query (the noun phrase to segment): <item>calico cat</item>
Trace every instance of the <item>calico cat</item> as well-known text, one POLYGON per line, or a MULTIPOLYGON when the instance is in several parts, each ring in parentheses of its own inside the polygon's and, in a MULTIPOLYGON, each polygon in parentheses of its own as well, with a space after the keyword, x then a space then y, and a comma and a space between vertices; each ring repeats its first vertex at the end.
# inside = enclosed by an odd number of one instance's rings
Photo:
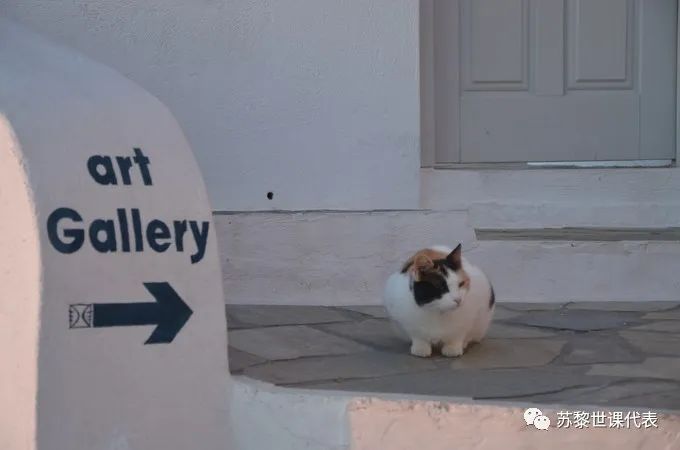
POLYGON ((405 263, 401 271, 390 276, 385 286, 384 303, 388 314, 399 330, 405 333, 411 340, 411 354, 422 357, 430 357, 433 345, 441 345, 441 352, 444 356, 455 357, 462 355, 468 345, 475 342, 480 342, 485 335, 492 319, 495 302, 495 294, 490 282, 482 271, 462 257, 462 248, 460 244, 453 250, 443 246, 437 246, 419 251, 405 263))

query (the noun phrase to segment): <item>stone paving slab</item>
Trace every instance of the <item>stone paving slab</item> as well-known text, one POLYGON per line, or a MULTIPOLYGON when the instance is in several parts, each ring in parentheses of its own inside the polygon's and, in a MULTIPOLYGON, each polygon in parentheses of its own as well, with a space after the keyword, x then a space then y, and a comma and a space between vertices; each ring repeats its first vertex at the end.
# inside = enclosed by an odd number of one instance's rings
POLYGON ((566 303, 541 303, 519 302, 506 302, 500 303, 499 301, 498 307, 513 311, 550 311, 562 309, 566 306, 566 303))
POLYGON ((680 321, 670 320, 663 320, 665 321, 660 321, 637 326, 629 328, 634 331, 650 331, 661 332, 680 333, 680 321))
POLYGON ((229 332, 229 345, 239 350, 270 360, 281 360, 317 356, 335 355, 362 352, 371 349, 351 340, 340 338, 306 326, 299 326, 286 326, 255 329, 238 330, 229 332))
POLYGON ((642 317, 643 319, 654 320, 680 320, 680 309, 674 309, 674 310, 659 312, 653 312, 646 314, 642 317))
POLYGON ((310 383, 303 385, 308 388, 327 389, 350 391, 391 393, 399 392, 409 385, 409 393, 420 395, 437 395, 463 397, 478 399, 521 399, 528 396, 559 391, 570 387, 585 386, 605 386, 612 378, 585 375, 581 369, 572 367, 565 370, 544 367, 531 369, 505 369, 480 371, 474 370, 459 370, 443 369, 421 373, 411 373, 377 378, 320 383, 310 383))
POLYGON ((481 369, 541 367, 547 365, 559 355, 566 341, 560 340, 534 339, 528 345, 509 339, 487 339, 481 344, 472 346, 463 357, 453 359, 450 365, 452 369, 481 369))
POLYGON ((409 342, 403 338, 398 336, 390 322, 386 320, 372 319, 367 320, 315 326, 316 328, 330 334, 352 339, 358 342, 375 348, 408 354, 409 350, 409 342))
POLYGON ((291 385, 312 382, 350 379, 373 378, 405 373, 420 373, 438 369, 437 361, 433 359, 416 358, 406 354, 375 352, 377 353, 361 353, 331 357, 306 358, 298 361, 281 361, 249 368, 244 371, 245 375, 268 382, 291 385))
POLYGON ((591 375, 604 375, 617 377, 634 378, 665 379, 669 380, 680 381, 680 358, 666 357, 650 357, 638 364, 594 364, 587 373, 591 375))
POLYGON ((409 355, 409 342, 398 337, 381 307, 307 307, 227 306, 229 321, 230 368, 235 373, 284 386, 389 393, 458 396, 489 400, 657 408, 680 410, 680 321, 673 315, 680 309, 670 303, 638 304, 610 302, 605 305, 510 303, 499 304, 487 337, 482 343, 474 345, 460 358, 446 358, 436 353, 430 358, 420 358, 409 355))
POLYGON ((519 311, 513 311, 505 308, 497 304, 494 312, 494 316, 495 320, 505 320, 513 318, 520 316, 523 313, 519 311))
POLYGON ((628 331, 621 331, 619 334, 634 348, 645 354, 663 356, 675 356, 680 357, 680 334, 664 334, 652 332, 628 331))
POLYGON ((499 322, 495 322, 491 324, 487 333, 487 338, 502 338, 511 339, 534 338, 538 338, 555 336, 555 331, 519 325, 515 325, 499 322))
POLYGON ((680 303, 676 302, 653 301, 637 302, 608 301, 606 302, 573 302, 566 305, 566 309, 579 310, 603 311, 626 312, 645 312, 669 310, 680 306, 680 303))
POLYGON ((296 325, 339 322, 352 320, 353 317, 342 311, 331 308, 316 306, 296 306, 274 305, 270 306, 242 305, 227 305, 227 312, 228 322, 231 329, 249 327, 247 328, 286 325, 296 325))
POLYGON ((352 311, 359 313, 377 318, 381 318, 384 319, 388 317, 384 307, 380 306, 351 306, 347 307, 343 307, 340 309, 352 311))
POLYGON ((565 364, 591 364, 604 363, 641 362, 644 358, 644 354, 631 345, 624 339, 617 334, 605 335, 607 334, 585 334, 572 337, 564 350, 561 362, 565 364))
POLYGON ((617 312, 593 310, 560 310, 556 311, 531 311, 520 317, 510 320, 509 323, 513 323, 547 329, 576 331, 578 332, 617 329, 634 325, 641 324, 638 313, 632 312, 617 312))
POLYGON ((246 352, 241 351, 235 348, 230 346, 228 350, 229 354, 229 365, 231 373, 237 373, 248 367, 263 363, 268 361, 267 359, 256 356, 246 352))

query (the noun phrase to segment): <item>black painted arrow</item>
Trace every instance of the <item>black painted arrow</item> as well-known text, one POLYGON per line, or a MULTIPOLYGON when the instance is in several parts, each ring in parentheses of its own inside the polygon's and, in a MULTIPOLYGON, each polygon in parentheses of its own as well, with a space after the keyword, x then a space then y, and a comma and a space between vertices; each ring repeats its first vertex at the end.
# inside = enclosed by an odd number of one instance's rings
POLYGON ((95 328, 152 325, 157 325, 145 344, 171 343, 193 313, 191 309, 167 282, 148 282, 143 284, 156 301, 147 303, 102 303, 70 305, 70 328, 95 328))

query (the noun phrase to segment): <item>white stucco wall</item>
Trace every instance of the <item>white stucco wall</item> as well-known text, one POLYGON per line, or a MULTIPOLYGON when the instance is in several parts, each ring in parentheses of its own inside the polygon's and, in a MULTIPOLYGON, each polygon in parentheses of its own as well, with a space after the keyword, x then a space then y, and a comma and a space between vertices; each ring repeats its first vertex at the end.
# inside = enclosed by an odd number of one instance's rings
POLYGON ((207 0, 196 2, 157 0, 129 1, 107 0, 0 0, 0 12, 119 70, 163 101, 179 120, 195 152, 207 184, 214 210, 310 209, 384 209, 417 207, 419 152, 418 2, 407 0, 207 0), (267 192, 274 192, 274 200, 267 200, 267 192))
POLYGON ((0 113, 0 211, 11 211, 11 219, 0 220, 0 284, 1 288, 0 299, 0 349, 4 363, 0 372, 0 418, 0 449, 35 449, 36 443, 37 418, 35 414, 39 330, 33 325, 39 321, 40 275, 40 262, 38 236, 39 231, 26 173, 15 134, 4 113, 0 113), (26 189, 10 189, 19 185, 26 189), (6 417, 8 408, 11 419, 6 417))
POLYGON ((312 391, 290 388, 282 388, 241 376, 233 377, 232 400, 228 407, 230 424, 235 431, 225 447, 230 450, 263 450, 267 449, 286 450, 312 449, 317 450, 346 450, 350 448, 350 434, 348 429, 347 410, 354 394, 334 391, 312 391))
MULTIPOLYGON (((541 431, 532 426, 527 426, 522 418, 525 407, 537 405, 506 404, 497 406, 487 403, 441 399, 407 398, 401 399, 359 398, 350 403, 348 411, 352 450, 370 450, 381 448, 396 450, 448 450, 454 448, 473 450, 541 450, 552 448, 567 450, 594 449, 606 450, 662 448, 666 449, 677 448, 680 438, 680 420, 676 414, 657 412, 659 427, 618 429, 601 427, 586 429, 557 427, 559 411, 599 411, 607 408, 580 406, 562 407, 543 405, 539 409, 551 420, 551 429, 541 431)), ((629 411, 614 407, 611 411, 629 411)))
MULTIPOLYGON (((240 377, 234 377, 234 394, 230 409, 230 417, 237 431, 228 448, 236 450, 258 450, 271 447, 273 441, 278 449, 359 450, 389 449, 394 450, 448 450, 452 449, 489 450, 543 450, 548 448, 617 450, 622 449, 676 449, 680 440, 680 418, 675 412, 657 411, 658 428, 637 428, 632 425, 627 429, 558 427, 557 411, 606 411, 608 408, 586 405, 540 405, 540 409, 552 422, 550 430, 540 431, 524 422, 523 415, 525 408, 538 405, 505 402, 501 404, 474 401, 468 398, 439 397, 387 394, 378 394, 282 388, 240 377)), ((615 408, 611 411, 644 411, 633 408, 615 408)))

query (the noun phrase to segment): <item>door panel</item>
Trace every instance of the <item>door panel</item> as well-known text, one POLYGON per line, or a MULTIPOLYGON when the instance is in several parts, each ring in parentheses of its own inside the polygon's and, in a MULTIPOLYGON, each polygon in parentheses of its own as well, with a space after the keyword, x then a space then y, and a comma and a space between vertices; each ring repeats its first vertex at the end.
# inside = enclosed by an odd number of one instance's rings
POLYGON ((438 162, 493 162, 670 159, 675 156, 675 101, 677 0, 448 0, 435 5, 435 28, 435 56, 435 89, 437 94, 436 141, 438 162), (451 86, 451 67, 460 71, 460 86, 451 86), (443 51, 447 41, 460 46, 460 50, 443 51), (457 131, 443 133, 440 127, 453 127, 457 131), (447 17, 457 19, 459 23, 446 23, 447 17), (447 68, 446 76, 436 74, 442 68, 447 68), (454 95, 440 95, 442 89, 454 95))
POLYGON ((633 89, 632 73, 634 54, 633 46, 635 9, 632 0, 569 0, 568 24, 569 72, 569 89, 633 89))
POLYGON ((461 13, 463 34, 462 36, 464 64, 465 70, 463 78, 466 90, 526 90, 528 86, 527 72, 528 36, 528 0, 475 0, 471 2, 465 2, 461 13))
POLYGON ((637 159, 639 145, 639 97, 633 93, 622 94, 611 92, 598 92, 596 98, 589 92, 576 92, 560 98, 559 108, 555 106, 554 97, 545 96, 531 98, 527 96, 505 95, 490 95, 462 96, 462 138, 463 162, 570 161, 637 159), (511 157, 507 156, 512 151, 511 157))

